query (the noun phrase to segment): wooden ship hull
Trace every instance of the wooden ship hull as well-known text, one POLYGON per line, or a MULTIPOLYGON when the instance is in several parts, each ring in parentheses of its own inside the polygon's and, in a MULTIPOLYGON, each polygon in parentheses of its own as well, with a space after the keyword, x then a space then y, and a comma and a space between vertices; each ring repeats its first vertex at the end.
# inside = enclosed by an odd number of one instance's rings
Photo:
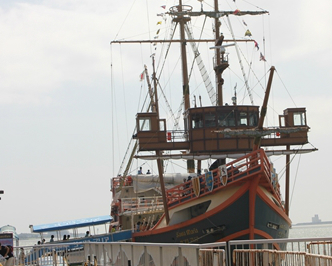
MULTIPOLYGON (((287 238, 291 222, 286 213, 281 197, 277 177, 271 164, 263 149, 259 149, 233 161, 222 167, 217 168, 202 175, 198 191, 194 186, 194 180, 200 177, 195 177, 191 180, 180 184, 166 190, 168 207, 170 219, 167 225, 163 208, 159 209, 160 218, 155 225, 151 219, 156 213, 156 209, 150 208, 145 208, 145 205, 135 205, 135 209, 126 208, 126 211, 131 210, 130 220, 134 220, 135 226, 137 221, 141 221, 140 229, 136 226, 132 235, 134 241, 141 242, 186 243, 205 243, 232 240, 236 239, 287 238), (149 225, 143 226, 145 220, 149 225)), ((120 223, 124 222, 126 215, 119 215, 120 223)), ((131 184, 125 184, 124 190, 131 188, 131 184)), ((141 193, 140 198, 148 199, 145 195, 141 193)))

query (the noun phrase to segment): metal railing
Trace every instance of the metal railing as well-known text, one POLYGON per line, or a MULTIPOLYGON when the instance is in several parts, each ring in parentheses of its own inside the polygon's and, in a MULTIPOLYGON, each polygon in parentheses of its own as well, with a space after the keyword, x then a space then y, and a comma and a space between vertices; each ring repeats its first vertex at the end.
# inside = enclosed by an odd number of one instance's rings
POLYGON ((301 265, 310 266, 328 266, 332 265, 332 257, 328 256, 313 254, 305 252, 293 251, 295 252, 289 251, 269 250, 263 249, 244 249, 239 250, 233 250, 233 266, 242 266, 246 265, 255 266, 276 265, 281 266, 297 266, 301 265))
POLYGON ((277 265, 285 265, 290 266, 295 265, 316 266, 332 266, 331 245, 332 241, 332 237, 327 237, 325 238, 309 238, 287 239, 251 240, 239 240, 229 241, 228 246, 228 257, 233 259, 233 265, 240 266, 245 266, 250 265, 254 266, 277 265))
POLYGON ((332 241, 332 237, 322 238, 284 239, 264 240, 236 240, 227 242, 204 244, 152 243, 116 242, 106 242, 100 243, 94 242, 38 245, 21 247, 16 247, 14 251, 16 255, 16 261, 15 265, 34 266, 56 266, 81 265, 88 266, 92 265, 97 266, 125 266, 129 265, 146 266, 230 266, 263 266, 267 265, 284 266, 297 266, 301 265, 310 266, 332 266, 331 245, 332 241))
POLYGON ((174 266, 178 265, 185 266, 223 266, 227 265, 226 250, 226 242, 206 244, 173 244, 121 242, 110 242, 98 243, 90 242, 88 243, 77 243, 40 245, 20 247, 15 248, 20 250, 19 255, 16 259, 15 265, 34 266, 59 266, 80 265, 91 266, 89 265, 100 266, 124 266, 128 265, 149 266, 170 265, 174 266))

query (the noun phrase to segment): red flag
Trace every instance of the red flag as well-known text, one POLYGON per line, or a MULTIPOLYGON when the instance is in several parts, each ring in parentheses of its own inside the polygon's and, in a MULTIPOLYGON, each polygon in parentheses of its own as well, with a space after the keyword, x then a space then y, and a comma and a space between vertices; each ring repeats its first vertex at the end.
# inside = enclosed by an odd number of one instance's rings
POLYGON ((238 9, 236 9, 233 14, 235 15, 239 13, 241 11, 238 9))
POLYGON ((140 81, 143 81, 144 79, 144 70, 140 75, 140 81))
POLYGON ((256 46, 258 52, 259 48, 258 43, 254 40, 255 48, 256 46))
POLYGON ((161 6, 164 10, 166 7, 166 5, 161 6))

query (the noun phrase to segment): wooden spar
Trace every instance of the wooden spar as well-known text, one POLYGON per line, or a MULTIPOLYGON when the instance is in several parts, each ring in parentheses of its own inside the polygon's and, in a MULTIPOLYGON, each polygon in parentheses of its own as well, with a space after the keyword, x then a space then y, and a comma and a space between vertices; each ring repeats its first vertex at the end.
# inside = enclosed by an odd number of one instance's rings
MULTIPOLYGON (((285 211, 287 215, 288 217, 289 215, 289 189, 290 171, 290 156, 288 153, 286 156, 286 169, 285 192, 285 211)), ((286 150, 290 150, 290 145, 287 145, 286 148, 286 150)))
MULTIPOLYGON (((263 125, 267 110, 267 106, 270 92, 272 83, 273 76, 275 69, 275 68, 273 65, 270 69, 270 73, 268 82, 264 98, 263 104, 261 108, 260 116, 257 128, 258 130, 262 130, 263 129, 263 125)), ((254 140, 253 150, 256 150, 260 148, 261 136, 256 136, 254 140)))
MULTIPOLYGON (((184 110, 188 110, 190 107, 190 99, 189 80, 188 69, 187 56, 186 45, 187 41, 185 35, 185 25, 189 18, 185 18, 183 15, 179 15, 178 17, 173 20, 175 20, 179 23, 180 27, 181 52, 182 74, 183 88, 184 110)), ((195 164, 194 160, 187 160, 187 169, 189 173, 194 173, 195 171, 195 164)), ((183 5, 182 4, 182 0, 179 0, 179 3, 178 8, 179 12, 182 12, 183 5)), ((187 124, 185 120, 184 123, 185 130, 187 130, 187 124)))
MULTIPOLYGON (((168 225, 170 220, 169 215, 167 200, 165 186, 163 176, 163 162, 161 159, 157 159, 157 165, 159 174, 161 190, 162 192, 163 203, 165 216, 166 222, 167 226, 168 225)), ((160 151, 156 151, 156 155, 159 156, 161 155, 161 153, 160 151)))
MULTIPOLYGON (((187 62, 186 43, 184 24, 186 23, 182 15, 179 18, 180 30, 181 50, 182 73, 183 84, 183 88, 184 104, 185 110, 187 110, 190 108, 189 89, 189 84, 188 71, 187 62)), ((179 10, 181 13, 182 9, 182 0, 179 0, 179 10)))
MULTIPOLYGON (((218 71, 216 71, 216 77, 217 85, 216 83, 217 89, 217 103, 216 105, 222 106, 223 104, 222 84, 223 82, 222 76, 222 72, 218 71)), ((220 22, 218 17, 217 17, 213 20, 215 20, 215 38, 217 41, 220 37, 220 22)), ((220 57, 220 49, 215 49, 215 53, 216 63, 218 65, 220 65, 221 62, 220 57)), ((218 0, 214 0, 214 4, 215 12, 218 12, 218 0)))
POLYGON ((147 67, 148 66, 144 65, 144 70, 146 78, 147 84, 148 84, 148 88, 151 104, 150 104, 152 111, 152 112, 156 112, 156 105, 154 99, 153 92, 149 78, 147 67))
MULTIPOLYGON (((164 42, 171 43, 178 43, 183 41, 181 40, 177 40, 171 39, 173 40, 117 40, 111 41, 110 45, 111 44, 117 44, 115 43, 122 44, 141 43, 166 43, 164 42)), ((187 39, 186 41, 187 43, 192 42, 211 42, 215 43, 216 40, 214 39, 191 39, 193 40, 187 39)), ((249 40, 251 39, 246 40, 240 39, 235 41, 238 42, 254 42, 254 40, 249 40)), ((234 40, 232 40, 224 39, 223 42, 234 42, 234 40)))
MULTIPOLYGON (((163 166, 163 161, 164 160, 160 159, 160 154, 161 156, 162 152, 158 150, 155 150, 157 158, 158 156, 157 163, 158 171, 162 196, 165 215, 166 223, 168 225, 170 221, 167 201, 166 192, 163 175, 164 175, 163 166)), ((152 88, 151 91, 151 96, 150 94, 151 100, 151 104, 154 103, 153 110, 153 112, 156 112, 158 120, 159 120, 159 111, 158 100, 157 87, 157 83, 155 69, 155 63, 154 56, 152 56, 153 76, 152 74, 153 79, 154 89, 154 96, 153 98, 152 88)), ((159 122, 158 125, 158 131, 160 130, 159 126, 159 122)), ((147 79, 148 81, 148 77, 147 75, 147 79)))
MULTIPOLYGON (((158 99, 157 82, 156 74, 155 69, 155 63, 154 54, 152 57, 153 74, 154 93, 154 106, 155 110, 154 110, 157 114, 159 120, 159 110, 158 99)), ((158 130, 160 130, 159 125, 158 123, 158 130)))

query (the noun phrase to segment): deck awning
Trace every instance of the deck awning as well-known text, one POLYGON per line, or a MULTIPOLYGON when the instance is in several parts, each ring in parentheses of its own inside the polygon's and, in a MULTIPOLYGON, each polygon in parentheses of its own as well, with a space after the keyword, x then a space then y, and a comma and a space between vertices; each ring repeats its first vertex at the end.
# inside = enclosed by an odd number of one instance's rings
POLYGON ((96 225, 105 224, 113 221, 113 219, 110 215, 106 215, 104 216, 99 216, 97 217, 80 219, 61 222, 51 223, 52 224, 33 225, 31 229, 31 231, 35 233, 39 233, 53 231, 57 231, 76 228, 92 226, 96 225))

